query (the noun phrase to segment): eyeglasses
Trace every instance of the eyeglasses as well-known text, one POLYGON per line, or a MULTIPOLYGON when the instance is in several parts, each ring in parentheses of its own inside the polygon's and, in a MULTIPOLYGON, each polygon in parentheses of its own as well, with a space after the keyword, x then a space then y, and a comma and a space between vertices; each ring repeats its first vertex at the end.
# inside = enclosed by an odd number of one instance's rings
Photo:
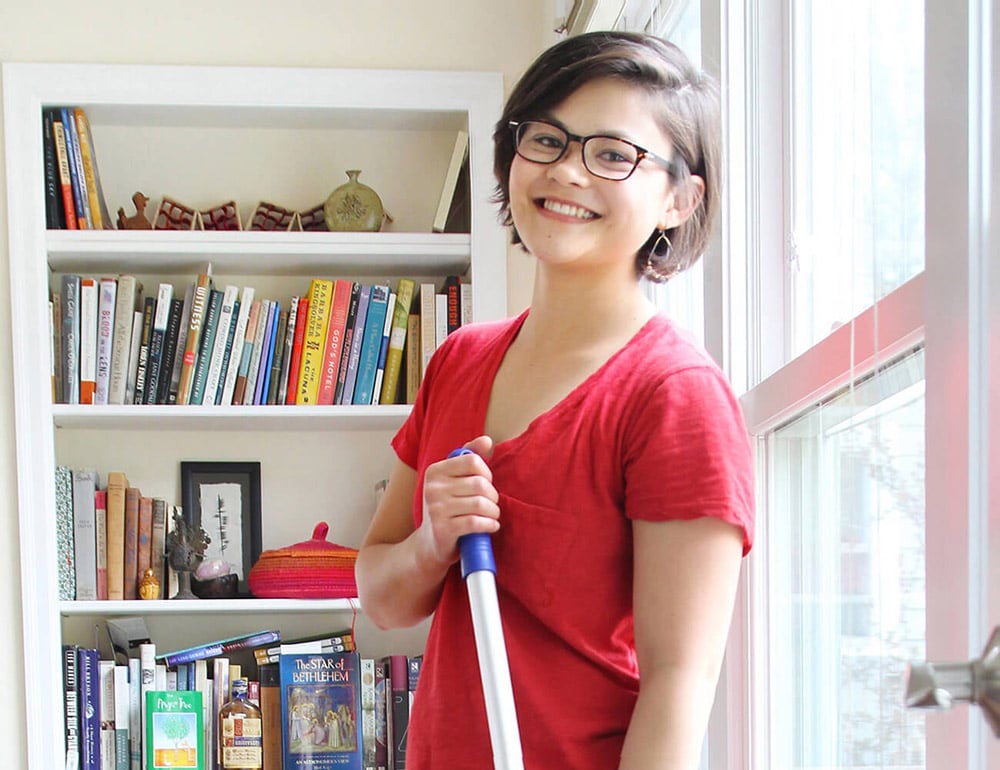
POLYGON ((560 126, 545 121, 536 120, 522 122, 510 121, 509 126, 513 132, 516 153, 524 159, 535 163, 550 164, 558 162, 566 153, 571 141, 580 142, 583 163, 588 172, 597 177, 615 181, 622 181, 630 177, 642 160, 647 159, 666 169, 672 177, 676 175, 676 166, 674 162, 665 159, 642 147, 622 138, 604 135, 579 136, 568 132, 560 126))

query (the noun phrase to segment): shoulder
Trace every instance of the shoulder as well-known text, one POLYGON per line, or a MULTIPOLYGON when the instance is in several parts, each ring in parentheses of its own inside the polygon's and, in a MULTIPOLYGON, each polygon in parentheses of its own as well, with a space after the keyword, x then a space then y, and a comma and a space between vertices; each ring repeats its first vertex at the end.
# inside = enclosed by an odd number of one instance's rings
POLYGON ((684 387, 685 382, 705 380, 717 381, 728 389, 728 382, 719 366, 690 332, 678 326, 665 316, 656 314, 639 332, 622 352, 623 370, 630 372, 637 386, 648 392, 666 387, 684 387))

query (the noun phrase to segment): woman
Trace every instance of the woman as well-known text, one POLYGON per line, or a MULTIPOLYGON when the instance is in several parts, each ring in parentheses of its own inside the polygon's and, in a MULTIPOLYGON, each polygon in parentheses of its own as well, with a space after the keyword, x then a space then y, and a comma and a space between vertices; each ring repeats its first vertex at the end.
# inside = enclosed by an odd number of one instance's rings
POLYGON ((650 36, 603 32, 568 38, 542 54, 514 88, 494 133, 498 201, 514 238, 536 261, 531 307, 513 319, 464 327, 447 339, 428 368, 412 414, 392 442, 399 458, 360 552, 356 574, 363 606, 379 627, 406 626, 434 614, 408 734, 407 767, 424 770, 488 768, 491 754, 467 600, 457 566, 457 537, 468 532, 493 532, 499 595, 526 769, 623 770, 696 767, 725 645, 741 560, 753 538, 753 473, 748 439, 737 401, 711 358, 646 300, 638 279, 665 280, 695 262, 708 242, 718 200, 719 135, 717 90, 675 47, 650 36), (476 454, 444 459, 458 445, 476 454))

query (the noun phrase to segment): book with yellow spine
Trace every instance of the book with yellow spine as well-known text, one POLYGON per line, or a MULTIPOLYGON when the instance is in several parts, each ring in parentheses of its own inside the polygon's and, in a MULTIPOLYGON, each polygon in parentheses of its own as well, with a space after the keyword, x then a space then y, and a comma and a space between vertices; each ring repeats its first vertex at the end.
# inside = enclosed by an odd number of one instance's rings
POLYGON ((317 403, 325 348, 326 336, 334 290, 334 281, 316 278, 311 283, 308 298, 308 306, 295 403, 299 405, 313 405, 317 403))
POLYGON ((379 403, 383 405, 390 405, 395 403, 407 334, 407 325, 415 289, 415 283, 412 279, 399 278, 395 308, 392 310, 393 318, 386 358, 385 367, 379 403))

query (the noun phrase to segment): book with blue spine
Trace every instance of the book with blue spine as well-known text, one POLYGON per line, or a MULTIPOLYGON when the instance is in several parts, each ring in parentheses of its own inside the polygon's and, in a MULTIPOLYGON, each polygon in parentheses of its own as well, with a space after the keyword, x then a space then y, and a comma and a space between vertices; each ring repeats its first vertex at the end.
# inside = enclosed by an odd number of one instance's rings
POLYGON ((77 652, 78 656, 78 689, 80 765, 81 770, 101 770, 101 722, 100 697, 99 652, 94 648, 79 648, 77 652))
POLYGON ((358 370, 351 404, 371 405, 375 378, 378 367, 390 291, 387 285, 376 284, 371 287, 368 307, 359 355, 358 370))
POLYGON ((157 654, 156 659, 167 666, 175 666, 221 655, 234 650, 256 647, 280 641, 282 635, 276 630, 265 630, 227 638, 198 645, 167 653, 157 654))
POLYGON ((331 652, 315 654, 309 653, 281 655, 279 665, 282 730, 282 753, 284 770, 327 770, 331 768, 345 768, 349 770, 362 770, 361 722, 362 716, 360 659, 357 652, 331 652))
POLYGON ((356 385, 364 333, 372 289, 372 285, 362 284, 354 322, 352 339, 349 347, 345 347, 345 351, 348 355, 345 381, 341 404, 354 404, 353 396, 356 385))

